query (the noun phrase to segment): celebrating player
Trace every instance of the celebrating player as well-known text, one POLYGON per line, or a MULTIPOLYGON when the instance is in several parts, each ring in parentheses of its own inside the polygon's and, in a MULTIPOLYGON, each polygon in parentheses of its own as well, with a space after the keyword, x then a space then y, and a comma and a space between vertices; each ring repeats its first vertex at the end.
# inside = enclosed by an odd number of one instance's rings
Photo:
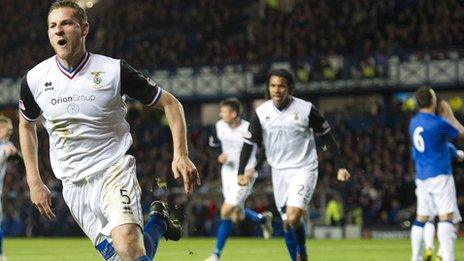
POLYGON ((53 2, 48 13, 48 37, 56 55, 42 62, 27 72, 21 83, 19 107, 20 115, 19 131, 31 201, 45 217, 51 219, 56 216, 52 210, 50 192, 42 180, 38 168, 36 121, 41 117, 50 137, 50 159, 55 176, 62 181, 64 198, 74 218, 101 254, 105 260, 151 260, 155 254, 160 237, 173 240, 180 239, 181 228, 178 223, 170 218, 167 206, 162 202, 156 201, 152 203, 148 222, 144 228, 140 202, 141 190, 136 177, 134 156, 125 154, 133 142, 125 119, 126 105, 122 96, 126 95, 136 99, 147 105, 164 110, 172 132, 174 151, 172 169, 175 178, 182 177, 185 191, 189 194, 200 182, 196 168, 189 159, 186 138, 186 126, 182 106, 176 98, 123 61, 87 52, 84 43, 90 28, 85 11, 71 0, 53 2))
POLYGON ((222 150, 217 159, 219 163, 222 164, 221 172, 222 186, 224 202, 221 208, 221 221, 218 228, 216 246, 212 255, 207 260, 211 261, 219 259, 221 252, 230 233, 232 228, 232 222, 237 223, 246 218, 262 226, 263 236, 267 239, 271 237, 273 232, 272 223, 273 216, 271 212, 267 211, 261 214, 256 213, 250 209, 244 207, 245 200, 250 194, 257 174, 255 170, 256 162, 256 146, 252 152, 252 156, 246 166, 245 171, 250 178, 250 182, 245 186, 238 186, 237 175, 240 153, 244 142, 242 137, 248 132, 249 122, 240 118, 242 107, 240 101, 234 98, 224 100, 220 104, 220 119, 216 124, 209 142, 209 146, 222 150))
MULTIPOLYGON (((433 257, 434 249, 434 241, 436 229, 435 228, 435 222, 436 214, 429 217, 428 221, 425 223, 423 232, 424 234, 423 238, 424 244, 425 250, 424 248, 423 259, 425 261, 431 261, 433 257)), ((458 162, 464 162, 464 151, 457 149, 452 143, 448 142, 447 145, 450 152, 450 156, 458 162)), ((458 209, 456 209, 453 214, 453 223, 457 226, 462 219, 462 218, 458 209)))
POLYGON ((454 248, 456 237, 456 228, 453 222, 456 216, 454 213, 457 209, 456 190, 452 173, 450 151, 447 144, 448 139, 464 137, 464 128, 457 120, 448 104, 444 100, 440 104, 440 112, 443 118, 435 115, 435 110, 437 103, 435 92, 430 87, 420 87, 415 94, 416 100, 420 110, 411 120, 409 126, 409 132, 411 139, 416 171, 416 177, 417 215, 411 230, 412 260, 422 260, 421 249, 424 233, 424 226, 430 216, 438 214, 439 220, 437 234, 440 244, 438 255, 441 260, 450 261, 454 260, 454 248))
POLYGON ((256 108, 256 112, 251 121, 248 133, 240 157, 238 183, 243 186, 249 184, 252 176, 244 171, 253 149, 253 144, 264 146, 268 163, 272 168, 272 179, 274 195, 277 207, 284 221, 285 240, 289 254, 292 260, 307 260, 306 241, 306 234, 302 219, 303 213, 309 204, 317 182, 318 170, 317 154, 314 134, 320 135, 323 139, 325 144, 335 158, 338 181, 345 181, 349 179, 350 175, 343 163, 338 146, 333 136, 329 125, 312 103, 293 96, 294 88, 294 76, 288 71, 284 69, 277 69, 271 71, 267 79, 267 96, 271 99, 256 108))

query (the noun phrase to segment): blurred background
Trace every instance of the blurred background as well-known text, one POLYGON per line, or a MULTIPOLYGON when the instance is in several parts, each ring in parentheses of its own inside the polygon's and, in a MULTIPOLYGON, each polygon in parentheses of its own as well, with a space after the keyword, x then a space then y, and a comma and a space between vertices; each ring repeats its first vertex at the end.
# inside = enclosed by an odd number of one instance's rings
MULTIPOLYGON (((177 96, 185 106, 191 155, 201 174, 204 185, 195 193, 186 197, 170 171, 172 152, 171 138, 166 118, 159 112, 131 100, 127 116, 134 142, 129 152, 137 157, 137 173, 143 192, 142 206, 146 213, 153 199, 167 199, 181 220, 187 236, 214 236, 219 218, 219 210, 222 200, 218 162, 206 144, 212 127, 218 119, 218 102, 225 97, 238 97, 245 105, 244 119, 248 119, 253 109, 263 101, 266 75, 271 68, 287 68, 294 72, 297 80, 296 96, 309 100, 317 106, 331 124, 353 178, 346 184, 337 183, 330 153, 319 151, 319 180, 307 218, 310 234, 317 237, 407 237, 415 211, 414 172, 407 129, 408 119, 417 111, 412 92, 423 84, 433 87, 441 98, 448 101, 462 123, 464 88, 464 2, 455 0, 351 0, 197 0, 193 1, 171 0, 147 1, 100 0, 80 2, 87 8, 91 32, 87 39, 87 49, 91 52, 123 59, 177 96)), ((17 103, 20 79, 31 67, 54 54, 48 43, 46 19, 51 1, 0 0, 0 113, 11 117, 16 124, 12 140, 18 147, 17 120, 17 103)), ((67 236, 83 234, 70 215, 61 195, 62 185, 53 175, 49 161, 47 132, 39 127, 39 160, 41 176, 52 192, 56 220, 48 221, 31 206, 23 167, 20 162, 9 161, 3 189, 3 228, 6 236, 67 236)), ((269 209, 278 217, 274 203, 269 167, 263 166, 253 192, 247 201, 247 206, 259 212, 269 209)), ((464 212, 464 169, 462 163, 453 164, 460 210, 464 212)), ((259 236, 261 230, 244 221, 233 233, 239 236, 259 236)), ((274 219, 275 235, 282 235, 281 219, 274 219)), ((464 148, 463 142, 455 143, 458 148, 464 148)))

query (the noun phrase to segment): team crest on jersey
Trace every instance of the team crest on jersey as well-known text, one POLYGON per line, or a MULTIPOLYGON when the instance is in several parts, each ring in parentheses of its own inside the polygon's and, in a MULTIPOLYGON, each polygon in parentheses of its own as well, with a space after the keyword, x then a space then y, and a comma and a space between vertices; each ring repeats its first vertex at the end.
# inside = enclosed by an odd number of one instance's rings
POLYGON ((93 79, 94 85, 92 87, 97 89, 100 88, 100 84, 102 83, 102 74, 106 73, 105 72, 99 71, 93 71, 95 72, 91 72, 92 77, 93 75, 93 79))
POLYGON ((297 121, 299 120, 299 116, 297 112, 293 113, 294 115, 294 120, 297 121))

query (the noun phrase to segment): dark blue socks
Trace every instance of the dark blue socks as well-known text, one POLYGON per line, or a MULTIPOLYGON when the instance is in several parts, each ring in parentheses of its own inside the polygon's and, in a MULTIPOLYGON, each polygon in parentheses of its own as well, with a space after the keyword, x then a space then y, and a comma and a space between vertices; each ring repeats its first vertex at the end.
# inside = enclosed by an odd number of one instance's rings
POLYGON ((293 228, 289 228, 288 231, 284 232, 284 237, 288 252, 292 260, 295 261, 296 259, 297 248, 297 244, 295 239, 294 232, 293 228))
POLYGON ((146 250, 148 256, 152 258, 153 258, 156 253, 160 238, 163 236, 166 231, 167 227, 165 220, 161 217, 157 215, 152 215, 147 222, 144 227, 144 243, 146 250))
POLYGON ((290 227, 284 234, 285 241, 287 248, 289 254, 292 260, 296 260, 297 253, 298 254, 303 255, 307 255, 306 244, 306 233, 304 223, 302 223, 297 227, 290 227))
POLYGON ((254 222, 255 223, 261 224, 264 223, 264 219, 262 214, 260 214, 248 208, 245 208, 245 218, 254 222))
POLYGON ((293 228, 296 244, 297 245, 296 250, 297 254, 303 255, 307 255, 306 244, 306 233, 304 223, 302 223, 297 227, 295 227, 293 228))
POLYGON ((217 233, 216 246, 213 253, 219 257, 228 237, 229 236, 232 229, 232 221, 229 219, 222 219, 220 222, 217 233))

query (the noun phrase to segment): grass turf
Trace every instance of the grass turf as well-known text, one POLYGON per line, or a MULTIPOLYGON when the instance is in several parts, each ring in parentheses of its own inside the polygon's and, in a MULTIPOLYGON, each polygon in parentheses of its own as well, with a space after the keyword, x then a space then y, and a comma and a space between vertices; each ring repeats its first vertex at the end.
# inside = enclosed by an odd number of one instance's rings
MULTIPOLYGON (((380 260, 410 260, 409 240, 319 240, 309 239, 309 248, 310 260, 380 260)), ((84 238, 18 238, 12 239, 7 237, 4 241, 5 253, 9 261, 44 260, 64 260, 69 261, 80 260, 101 260, 99 255, 88 240, 84 238)), ((245 238, 231 238, 227 243, 222 255, 221 261, 236 260, 242 261, 261 260, 269 261, 278 260, 289 260, 284 243, 283 238, 268 240, 245 238)), ((200 261, 209 256, 214 246, 214 238, 190 238, 175 242, 161 242, 156 257, 156 261, 195 260, 200 261)), ((464 260, 464 239, 459 239, 456 246, 456 260, 464 260)))

